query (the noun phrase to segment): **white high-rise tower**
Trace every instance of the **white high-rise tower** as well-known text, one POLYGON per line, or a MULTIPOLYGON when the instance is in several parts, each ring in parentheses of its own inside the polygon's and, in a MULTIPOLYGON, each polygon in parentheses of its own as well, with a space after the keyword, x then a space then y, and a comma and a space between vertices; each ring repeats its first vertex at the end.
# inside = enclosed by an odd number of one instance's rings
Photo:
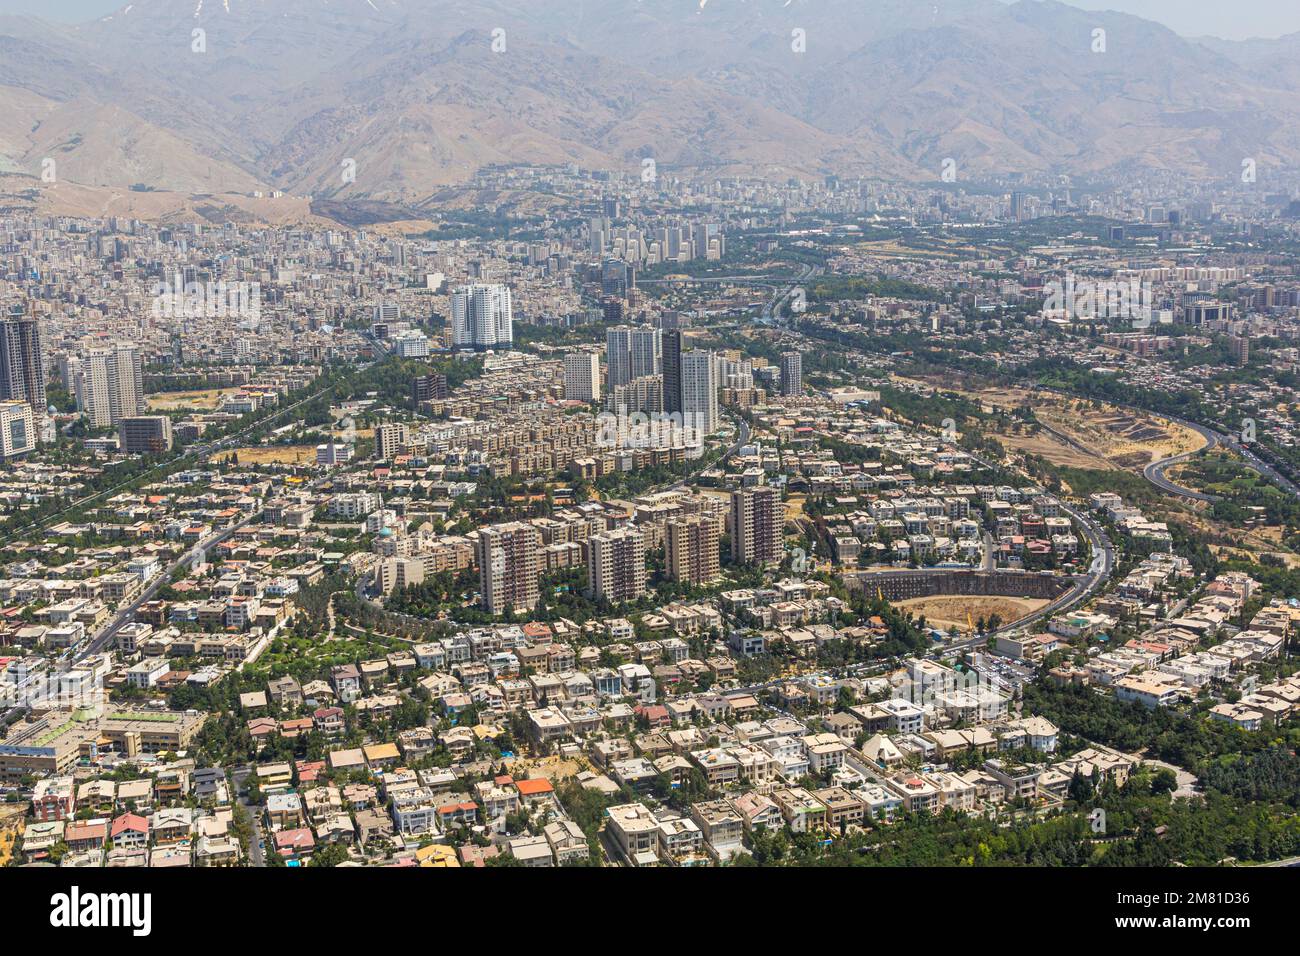
POLYGON ((451 299, 453 346, 467 348, 497 348, 513 344, 513 322, 510 290, 506 286, 498 284, 475 284, 454 289, 451 299))

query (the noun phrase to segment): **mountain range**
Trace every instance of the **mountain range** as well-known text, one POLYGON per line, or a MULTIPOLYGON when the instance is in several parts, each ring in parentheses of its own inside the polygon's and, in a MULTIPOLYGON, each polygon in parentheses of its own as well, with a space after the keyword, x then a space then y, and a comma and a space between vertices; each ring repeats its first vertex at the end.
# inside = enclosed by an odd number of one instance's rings
POLYGON ((74 26, 18 17, 0 18, 0 173, 41 175, 43 160, 53 159, 60 183, 205 195, 281 190, 296 196, 422 204, 446 185, 466 182, 483 164, 562 164, 634 172, 650 156, 661 174, 860 175, 896 180, 935 181, 950 157, 960 178, 979 179, 1028 174, 1096 178, 1138 169, 1168 170, 1186 178, 1232 183, 1248 156, 1263 170, 1300 161, 1300 36, 1242 42, 1184 38, 1155 23, 1124 14, 1085 12, 1057 2, 978 0, 171 0, 138 0, 103 18, 74 26))

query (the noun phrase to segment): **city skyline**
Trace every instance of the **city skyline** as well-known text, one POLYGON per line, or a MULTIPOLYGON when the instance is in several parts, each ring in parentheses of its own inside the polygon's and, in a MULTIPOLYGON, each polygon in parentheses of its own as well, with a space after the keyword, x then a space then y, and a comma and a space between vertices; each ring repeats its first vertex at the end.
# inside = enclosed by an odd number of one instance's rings
MULTIPOLYGON (((1300 866, 1300 48, 1295 4, 1079 0, 140 0, 78 23, 7 14, 0 0, 0 872, 19 956, 73 929, 171 946, 202 931, 225 942, 287 925, 329 956, 405 913, 432 875, 395 894, 374 870, 516 870, 531 910, 497 894, 456 894, 418 928, 575 926, 581 934, 624 902, 630 931, 663 935, 681 908, 672 893, 639 907, 635 879, 796 890, 825 923, 856 912, 844 877, 892 923, 952 946, 979 939, 987 906, 971 889, 994 877, 1017 930, 1096 941, 1142 929, 1213 931, 1212 945, 1285 921, 1286 873, 1300 866)), ((780 918, 766 899, 729 894, 707 912, 725 930, 780 918)), ((98 0, 58 7, 62 17, 91 17, 98 0)))

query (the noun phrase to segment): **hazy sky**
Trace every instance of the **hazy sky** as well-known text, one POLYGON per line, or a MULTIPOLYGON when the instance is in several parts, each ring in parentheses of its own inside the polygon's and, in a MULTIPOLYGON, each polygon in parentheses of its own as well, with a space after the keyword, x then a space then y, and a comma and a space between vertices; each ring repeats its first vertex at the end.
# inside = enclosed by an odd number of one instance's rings
MULTIPOLYGON (((1273 37, 1300 31, 1300 2, 1296 0, 1068 0, 1072 5, 1086 9, 1108 9, 1126 12, 1159 22, 1186 36, 1213 35, 1229 39, 1243 39, 1254 36, 1273 37)), ((0 0, 0 13, 25 13, 73 21, 88 19, 120 8, 127 0, 0 0)))
POLYGON ((1210 35, 1235 40, 1257 37, 1276 37, 1300 31, 1300 3, 1295 0, 1066 0, 1070 5, 1089 10, 1114 10, 1132 14, 1161 23, 1186 36, 1210 35))
POLYGON ((127 0, 0 0, 0 14, 15 13, 38 15, 44 18, 74 21, 89 19, 112 11, 126 5, 127 0))

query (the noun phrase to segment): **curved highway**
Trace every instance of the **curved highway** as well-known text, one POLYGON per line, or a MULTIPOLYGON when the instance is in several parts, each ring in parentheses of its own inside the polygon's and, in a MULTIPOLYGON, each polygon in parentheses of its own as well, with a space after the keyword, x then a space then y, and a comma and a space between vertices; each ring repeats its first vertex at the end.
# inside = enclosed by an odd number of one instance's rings
POLYGON ((1205 427, 1189 422, 1162 416, 1197 432, 1206 440, 1206 444, 1201 448, 1150 463, 1143 470, 1143 476, 1149 481, 1165 492, 1198 501, 1209 502, 1221 500, 1221 496, 1196 491, 1177 484, 1166 477, 1166 470, 1173 466, 1187 461, 1203 452, 1209 451, 1223 443, 1223 436, 1205 427))
MULTIPOLYGON (((1153 462, 1143 468, 1144 478, 1166 493, 1202 502, 1212 502, 1220 500, 1220 496, 1199 492, 1177 484, 1166 477, 1167 469, 1221 445, 1228 447, 1242 455, 1250 467, 1279 483, 1285 483, 1286 479, 1270 469, 1228 436, 1200 424, 1165 413, 1107 400, 1106 404, 1133 412, 1166 420, 1195 431, 1207 442, 1202 448, 1153 462)), ((1082 396, 1040 384, 1035 389, 1072 399, 1087 400, 1086 396, 1082 396)), ((1072 439, 1044 424, 1044 428, 1077 449, 1092 454, 1072 439)))

